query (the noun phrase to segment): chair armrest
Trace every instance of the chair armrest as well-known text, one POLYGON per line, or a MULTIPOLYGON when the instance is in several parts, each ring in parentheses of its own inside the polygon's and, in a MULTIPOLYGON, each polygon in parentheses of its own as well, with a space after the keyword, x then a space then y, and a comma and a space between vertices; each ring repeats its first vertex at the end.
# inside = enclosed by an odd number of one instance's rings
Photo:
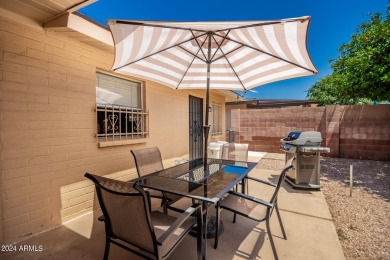
POLYGON ((277 185, 271 182, 264 181, 259 179, 248 176, 245 177, 245 178, 261 183, 274 187, 278 186, 277 185))
POLYGON ((261 204, 267 207, 272 208, 273 206, 274 205, 270 203, 254 197, 250 196, 246 194, 241 193, 233 191, 232 192, 231 190, 227 193, 232 194, 243 198, 254 202, 257 203, 261 204))
POLYGON ((201 204, 196 203, 198 204, 194 204, 182 213, 170 227, 157 239, 157 243, 160 245, 162 245, 167 238, 171 235, 196 211, 201 210, 202 207, 201 204))

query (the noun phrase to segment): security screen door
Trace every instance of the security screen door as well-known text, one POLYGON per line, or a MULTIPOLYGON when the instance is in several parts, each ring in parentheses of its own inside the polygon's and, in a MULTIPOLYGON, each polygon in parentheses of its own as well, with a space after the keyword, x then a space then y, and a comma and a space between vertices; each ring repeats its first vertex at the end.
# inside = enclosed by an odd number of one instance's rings
POLYGON ((192 96, 189 96, 189 156, 190 160, 201 158, 203 155, 203 135, 202 131, 203 127, 203 99, 192 96))

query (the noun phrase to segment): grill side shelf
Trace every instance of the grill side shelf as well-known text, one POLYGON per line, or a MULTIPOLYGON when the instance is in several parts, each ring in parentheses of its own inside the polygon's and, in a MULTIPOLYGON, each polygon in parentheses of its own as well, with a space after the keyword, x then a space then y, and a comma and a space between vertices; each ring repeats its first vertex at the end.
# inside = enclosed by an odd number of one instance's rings
POLYGON ((322 147, 310 146, 309 147, 303 146, 298 146, 299 151, 304 152, 311 152, 326 153, 330 153, 330 148, 326 147, 322 147))

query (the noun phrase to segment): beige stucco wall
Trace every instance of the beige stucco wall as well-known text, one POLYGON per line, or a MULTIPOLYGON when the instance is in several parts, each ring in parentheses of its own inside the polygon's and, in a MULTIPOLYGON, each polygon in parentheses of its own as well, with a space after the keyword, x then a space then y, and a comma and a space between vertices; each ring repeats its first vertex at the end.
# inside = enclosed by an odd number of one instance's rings
MULTIPOLYGON (((125 180, 136 176, 133 160, 129 150, 153 146, 159 146, 167 166, 173 162, 172 158, 187 155, 189 150, 188 127, 189 94, 204 98, 205 91, 176 91, 152 82, 145 82, 145 105, 149 111, 150 135, 143 144, 99 148, 96 138, 95 87, 95 74, 97 69, 110 70, 113 57, 109 54, 55 32, 19 24, 15 21, 0 17, 0 58, 1 62, 0 79, 0 134, 1 146, 0 169, 0 211, 0 243, 7 243, 16 241, 50 228, 88 212, 97 206, 94 195, 94 186, 82 176, 87 172, 114 177, 125 180)), ((225 97, 212 93, 211 100, 224 105, 225 97)), ((210 140, 223 140, 224 135, 210 140)))

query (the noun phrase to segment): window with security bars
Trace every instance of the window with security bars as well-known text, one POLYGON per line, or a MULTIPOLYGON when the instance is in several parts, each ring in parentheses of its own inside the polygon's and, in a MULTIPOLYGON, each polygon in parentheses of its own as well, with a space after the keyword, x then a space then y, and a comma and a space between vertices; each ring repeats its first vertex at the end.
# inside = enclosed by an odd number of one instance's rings
POLYGON ((212 113, 212 117, 211 134, 213 136, 222 135, 222 107, 220 104, 212 103, 211 107, 212 113))
POLYGON ((146 138, 148 134, 148 113, 143 110, 142 97, 142 84, 140 83, 102 73, 98 72, 96 74, 96 100, 97 122, 97 134, 98 140, 116 140, 127 139, 146 138))

